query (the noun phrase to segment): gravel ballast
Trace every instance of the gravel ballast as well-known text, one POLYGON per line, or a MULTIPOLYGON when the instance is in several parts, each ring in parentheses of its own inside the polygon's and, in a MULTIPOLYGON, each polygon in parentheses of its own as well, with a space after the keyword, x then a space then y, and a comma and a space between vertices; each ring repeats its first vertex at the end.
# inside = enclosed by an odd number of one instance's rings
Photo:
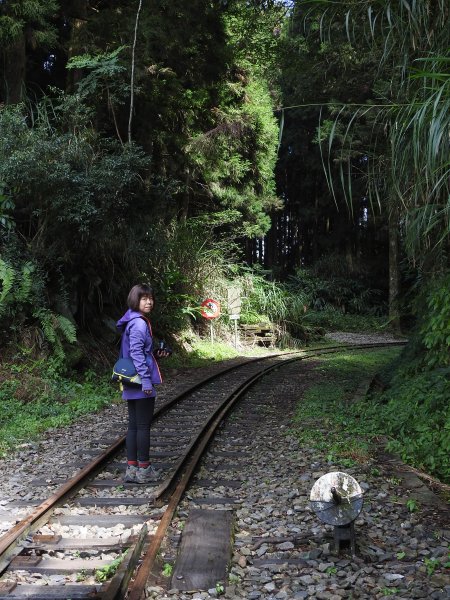
MULTIPOLYGON (((253 388, 234 416, 222 428, 180 508, 178 519, 174 522, 171 538, 175 543, 167 548, 162 560, 170 562, 175 559, 184 519, 192 508, 235 511, 236 520, 232 558, 224 597, 234 600, 296 600, 304 598, 331 600, 343 598, 425 598, 442 599, 450 597, 450 582, 447 569, 449 532, 445 505, 438 500, 432 506, 420 505, 418 512, 410 512, 406 504, 412 493, 390 470, 389 466, 370 461, 350 468, 328 461, 326 452, 303 446, 290 431, 295 407, 305 389, 317 380, 318 373, 311 368, 312 361, 285 367, 253 388), (338 555, 333 549, 333 528, 322 523, 309 506, 309 495, 314 482, 330 471, 343 471, 353 476, 364 490, 364 507, 355 524, 357 549, 355 557, 344 547, 338 555), (220 479, 220 486, 207 488, 196 485, 196 480, 209 480, 220 479), (227 498, 234 503, 205 504, 208 498, 227 498), (244 480, 239 488, 227 486, 225 480, 244 480), (226 452, 239 454, 234 458, 223 458, 226 452)), ((149 586, 149 595, 156 599, 197 600, 218 597, 217 589, 179 592, 160 582, 149 586)))
MULTIPOLYGON (((184 521, 191 507, 233 511, 235 515, 235 532, 229 573, 223 596, 229 599, 279 600, 361 598, 423 598, 442 599, 450 597, 450 583, 447 570, 449 531, 446 510, 438 504, 420 506, 418 511, 411 513, 406 506, 410 493, 385 465, 371 462, 349 468, 328 461, 326 452, 303 446, 291 431, 294 410, 303 392, 321 376, 311 366, 316 363, 304 361, 280 369, 253 388, 232 418, 223 424, 179 510, 171 532, 172 543, 165 548, 162 559, 174 563, 184 521), (333 529, 321 523, 309 506, 309 495, 312 485, 322 474, 341 469, 357 479, 364 491, 364 508, 356 523, 357 554, 353 557, 346 549, 338 555, 333 550, 333 529), (220 480, 213 488, 195 484, 200 480, 220 480), (207 504, 211 497, 225 500, 223 504, 207 504), (242 480, 239 486, 230 484, 238 479, 242 480)), ((30 509, 9 506, 11 502, 43 498, 59 485, 52 480, 69 477, 76 472, 75 465, 86 448, 99 449, 99 440, 111 440, 126 427, 125 405, 119 403, 64 429, 47 432, 40 441, 24 444, 9 458, 0 461, 2 492, 0 499, 0 534, 30 509), (48 478, 48 485, 38 487, 32 483, 37 478, 48 478)), ((220 586, 208 590, 176 591, 161 579, 148 585, 148 596, 156 599, 195 600, 214 598, 221 594, 220 586)), ((163 402, 180 386, 207 375, 203 369, 188 376, 184 372, 163 386, 159 402, 163 402)), ((123 526, 104 531, 106 535, 123 535, 123 526)), ((148 514, 148 507, 134 507, 133 513, 148 514)), ((97 509, 80 509, 80 513, 96 514, 97 509)), ((74 534, 73 528, 61 531, 65 536, 74 534)), ((80 537, 89 536, 89 531, 81 531, 80 537)))

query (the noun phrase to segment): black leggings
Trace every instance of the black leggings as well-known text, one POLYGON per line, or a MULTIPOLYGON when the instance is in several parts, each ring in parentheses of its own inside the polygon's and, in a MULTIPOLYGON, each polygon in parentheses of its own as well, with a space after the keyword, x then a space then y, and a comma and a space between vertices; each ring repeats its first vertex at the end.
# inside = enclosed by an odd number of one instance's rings
POLYGON ((127 459, 129 461, 149 462, 150 427, 153 416, 155 403, 155 398, 146 398, 127 401, 128 407, 128 430, 126 438, 127 459))

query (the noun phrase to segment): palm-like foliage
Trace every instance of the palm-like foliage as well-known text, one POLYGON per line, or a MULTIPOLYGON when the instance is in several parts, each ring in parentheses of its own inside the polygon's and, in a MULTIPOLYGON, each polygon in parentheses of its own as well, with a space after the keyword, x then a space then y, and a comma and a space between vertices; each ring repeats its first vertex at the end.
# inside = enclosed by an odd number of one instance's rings
POLYGON ((415 89, 409 105, 401 109, 396 117, 391 135, 392 151, 392 167, 397 196, 405 208, 405 220, 406 244, 412 254, 434 256, 445 248, 445 242, 449 233, 450 213, 449 144, 450 122, 450 84, 449 74, 444 72, 450 58, 442 56, 435 56, 423 60, 428 69, 414 72, 410 75, 411 87, 415 89))
POLYGON ((449 169, 450 98, 448 68, 449 6, 442 0, 404 0, 394 3, 387 0, 334 2, 318 0, 311 2, 297 2, 298 7, 304 10, 306 31, 319 28, 322 40, 332 40, 338 28, 345 30, 349 43, 371 52, 378 61, 377 71, 374 75, 374 100, 369 104, 358 106, 343 106, 334 110, 334 122, 322 123, 319 131, 329 182, 332 188, 332 164, 336 159, 337 146, 343 188, 350 205, 355 167, 361 171, 360 162, 356 163, 355 156, 363 156, 367 165, 363 170, 367 175, 368 194, 373 203, 399 212, 405 233, 404 237, 409 255, 422 264, 445 267, 450 222, 449 169), (356 127, 366 127, 363 149, 354 145, 356 127))

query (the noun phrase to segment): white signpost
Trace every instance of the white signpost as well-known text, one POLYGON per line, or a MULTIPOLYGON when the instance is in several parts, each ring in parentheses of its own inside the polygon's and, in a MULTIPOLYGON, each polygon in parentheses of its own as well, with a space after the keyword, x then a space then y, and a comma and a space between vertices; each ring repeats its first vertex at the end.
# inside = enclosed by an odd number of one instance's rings
POLYGON ((235 342, 234 343, 236 349, 237 347, 237 339, 238 335, 237 322, 240 317, 241 307, 241 289, 238 287, 231 287, 227 289, 228 295, 228 306, 229 318, 234 321, 235 342))

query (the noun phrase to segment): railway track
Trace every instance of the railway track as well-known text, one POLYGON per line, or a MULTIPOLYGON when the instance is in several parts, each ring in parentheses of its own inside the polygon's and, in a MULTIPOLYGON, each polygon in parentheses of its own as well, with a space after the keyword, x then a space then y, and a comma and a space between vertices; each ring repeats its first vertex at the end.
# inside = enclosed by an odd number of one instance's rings
MULTIPOLYGON (((65 482, 48 498, 44 498, 26 517, 0 538, 0 599, 69 599, 99 598, 110 600, 126 596, 132 600, 140 599, 174 515, 204 452, 225 417, 254 384, 271 371, 299 360, 341 351, 375 348, 393 344, 363 344, 349 347, 334 346, 314 351, 278 355, 245 361, 239 365, 227 368, 181 392, 158 409, 152 426, 151 457, 161 471, 161 480, 152 485, 122 484, 121 477, 125 462, 123 457, 124 437, 120 437, 69 480, 65 482)), ((214 504, 228 511, 233 502, 227 497, 210 499, 203 504, 214 504)), ((220 457, 214 469, 220 473, 220 463, 226 456, 220 457)))

